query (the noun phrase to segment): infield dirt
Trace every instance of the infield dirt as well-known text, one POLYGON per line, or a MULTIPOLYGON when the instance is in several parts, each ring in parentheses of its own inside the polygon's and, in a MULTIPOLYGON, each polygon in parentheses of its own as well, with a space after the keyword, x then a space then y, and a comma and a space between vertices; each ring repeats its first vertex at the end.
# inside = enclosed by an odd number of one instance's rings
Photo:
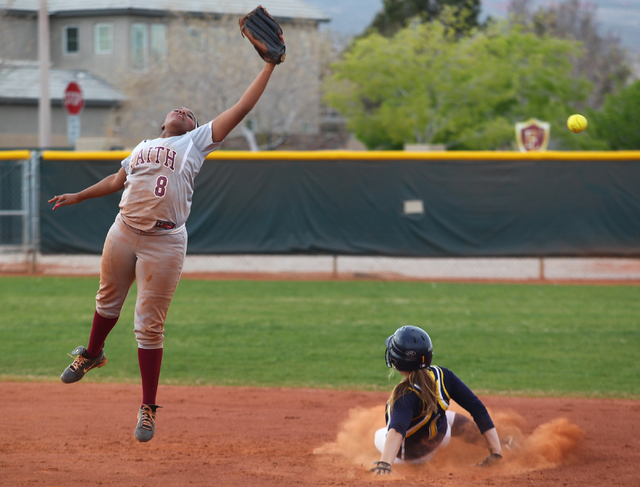
POLYGON ((392 477, 373 477, 367 470, 378 455, 372 444, 373 431, 384 424, 382 412, 388 392, 360 392, 331 390, 160 386, 159 401, 164 407, 158 411, 156 436, 150 443, 138 443, 133 436, 140 392, 139 385, 84 383, 68 385, 50 382, 0 382, 0 486, 52 486, 92 485, 168 487, 179 486, 373 486, 386 485, 409 486, 561 486, 565 487, 608 486, 636 487, 640 486, 640 401, 627 400, 480 396, 491 412, 501 435, 511 434, 519 438, 520 448, 504 451, 503 463, 486 469, 470 466, 484 458, 487 450, 454 441, 430 463, 417 466, 396 466, 392 477))

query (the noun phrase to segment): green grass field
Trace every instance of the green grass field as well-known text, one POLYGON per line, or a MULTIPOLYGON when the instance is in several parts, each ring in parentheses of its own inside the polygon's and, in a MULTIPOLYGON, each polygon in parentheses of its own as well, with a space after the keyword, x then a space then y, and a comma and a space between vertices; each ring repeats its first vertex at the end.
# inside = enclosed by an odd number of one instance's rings
MULTIPOLYGON (((450 368, 478 393, 590 396, 640 398, 640 286, 487 284, 356 281, 301 282, 287 281, 207 281, 182 279, 167 318, 162 383, 335 388, 369 390, 389 390, 399 377, 390 378, 384 362, 384 339, 403 324, 423 327, 434 341, 434 363, 450 368)), ((56 380, 71 360, 65 353, 88 341, 98 278, 0 276, 0 377, 4 380, 56 380)), ((133 325, 134 285, 119 322, 107 341, 108 366, 88 374, 86 381, 139 382, 133 325)))

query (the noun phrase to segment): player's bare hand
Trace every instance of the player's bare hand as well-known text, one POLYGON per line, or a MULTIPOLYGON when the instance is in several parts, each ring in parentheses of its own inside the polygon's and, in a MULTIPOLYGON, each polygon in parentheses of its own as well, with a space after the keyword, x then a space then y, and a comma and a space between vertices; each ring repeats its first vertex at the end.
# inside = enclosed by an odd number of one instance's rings
POLYGON ((72 194, 65 194, 53 197, 52 199, 48 200, 48 203, 55 203, 53 209, 54 210, 59 207, 76 204, 81 201, 76 192, 72 194))
POLYGON ((497 453, 492 453, 481 462, 476 465, 476 466, 481 467, 488 467, 493 465, 500 461, 502 459, 502 455, 497 453))
POLYGON ((374 468, 370 469, 370 472, 375 475, 390 475, 392 471, 391 470, 391 466, 390 464, 386 462, 378 461, 379 462, 374 462, 372 463, 376 466, 374 468))

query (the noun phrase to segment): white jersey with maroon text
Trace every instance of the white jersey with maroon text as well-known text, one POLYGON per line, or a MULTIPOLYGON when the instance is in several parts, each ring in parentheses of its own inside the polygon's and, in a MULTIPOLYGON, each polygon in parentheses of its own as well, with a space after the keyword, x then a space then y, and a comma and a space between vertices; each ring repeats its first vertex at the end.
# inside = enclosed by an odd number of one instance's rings
POLYGON ((212 143, 212 129, 210 122, 183 135, 142 141, 121 164, 127 174, 124 190, 120 204, 120 215, 127 225, 141 231, 153 233, 174 233, 181 230, 185 224, 190 212, 194 187, 194 180, 200 169, 206 156, 220 146, 221 142, 212 143))

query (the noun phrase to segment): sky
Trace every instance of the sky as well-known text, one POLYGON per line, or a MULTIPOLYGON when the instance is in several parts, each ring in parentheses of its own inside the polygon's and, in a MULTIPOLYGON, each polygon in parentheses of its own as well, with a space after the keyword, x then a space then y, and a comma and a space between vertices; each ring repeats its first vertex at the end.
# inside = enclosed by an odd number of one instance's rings
MULTIPOLYGON (((623 46, 630 50, 640 53, 640 0, 588 0, 597 6, 596 19, 600 27, 602 36, 612 32, 619 37, 623 46)), ((347 35, 354 35, 359 33, 367 27, 375 15, 382 7, 382 0, 303 0, 307 3, 317 7, 333 19, 327 27, 347 35)), ((490 15, 494 17, 505 17, 508 0, 481 0, 483 10, 482 16, 490 15)), ((562 3, 562 0, 531 0, 533 5, 545 5, 551 3, 562 3)))

